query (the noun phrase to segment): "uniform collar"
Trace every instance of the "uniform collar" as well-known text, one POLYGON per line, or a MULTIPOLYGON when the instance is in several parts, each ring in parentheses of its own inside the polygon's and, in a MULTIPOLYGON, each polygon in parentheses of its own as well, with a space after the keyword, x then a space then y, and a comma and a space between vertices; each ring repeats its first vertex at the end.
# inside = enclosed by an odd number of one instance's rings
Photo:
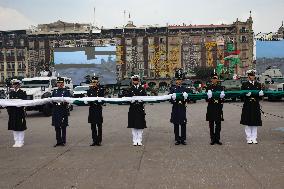
POLYGON ((254 79, 253 81, 249 80, 250 83, 254 85, 255 83, 254 79))

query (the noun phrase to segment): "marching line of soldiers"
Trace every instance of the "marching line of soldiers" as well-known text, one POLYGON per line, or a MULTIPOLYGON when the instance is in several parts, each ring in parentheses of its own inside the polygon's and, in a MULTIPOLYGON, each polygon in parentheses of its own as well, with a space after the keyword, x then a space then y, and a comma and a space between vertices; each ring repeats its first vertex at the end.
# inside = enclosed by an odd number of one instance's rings
MULTIPOLYGON (((257 144, 257 127, 262 126, 261 111, 259 101, 264 94, 261 88, 261 84, 255 80, 255 72, 251 69, 248 73, 248 81, 242 84, 242 90, 261 90, 257 95, 250 92, 245 95, 240 124, 245 125, 245 133, 248 144, 257 144)), ((175 145, 186 145, 186 126, 187 122, 186 111, 186 105, 188 101, 188 89, 181 85, 184 78, 184 74, 181 70, 177 70, 175 74, 175 85, 170 88, 169 92, 172 96, 170 101, 172 104, 172 109, 170 121, 174 126, 175 145)), ((211 145, 217 144, 222 145, 220 140, 221 124, 223 120, 223 106, 225 94, 223 87, 218 84, 218 75, 213 73, 211 77, 211 84, 207 86, 207 100, 208 104, 207 108, 206 119, 209 123, 211 145), (213 92, 221 91, 220 95, 216 97, 213 92)), ((147 128, 146 124, 144 102, 141 100, 131 100, 128 115, 128 124, 127 128, 131 128, 132 132, 132 142, 134 146, 142 146, 143 133, 143 129, 147 128)), ((67 102, 53 102, 52 121, 52 125, 55 129, 57 143, 53 147, 65 146, 66 142, 66 128, 69 126, 68 119, 69 114, 67 102)), ((24 144, 24 131, 27 130, 25 116, 25 107, 7 107, 9 117, 8 126, 8 130, 13 130, 15 143, 12 147, 22 147, 24 144)), ((103 122, 102 109, 103 102, 99 100, 89 103, 89 112, 88 121, 91 125, 92 137, 93 141, 90 146, 100 146, 102 142, 102 124, 103 122)), ((139 96, 147 96, 145 89, 140 83, 140 79, 139 75, 134 75, 130 78, 132 82, 127 95, 128 97, 139 96)), ((105 94, 104 89, 99 83, 99 78, 94 76, 91 81, 90 86, 87 92, 87 97, 104 97, 105 94)), ((12 80, 12 85, 14 90, 10 92, 9 99, 20 99, 25 100, 27 97, 26 93, 20 89, 21 80, 12 80)), ((52 92, 52 97, 71 97, 70 93, 64 86, 64 79, 58 76, 57 81, 57 88, 52 92)))

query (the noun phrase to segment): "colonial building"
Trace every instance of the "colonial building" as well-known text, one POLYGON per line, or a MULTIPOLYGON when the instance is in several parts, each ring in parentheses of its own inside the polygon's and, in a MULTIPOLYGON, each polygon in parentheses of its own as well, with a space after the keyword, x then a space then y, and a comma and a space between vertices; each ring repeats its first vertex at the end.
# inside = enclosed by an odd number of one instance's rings
POLYGON ((0 32, 0 83, 3 83, 6 78, 17 76, 32 77, 36 75, 43 69, 48 68, 53 65, 53 59, 54 50, 61 48, 71 48, 70 51, 84 50, 90 54, 93 47, 105 45, 116 45, 117 79, 122 80, 129 77, 134 73, 139 74, 146 80, 170 80, 176 68, 183 68, 188 74, 193 72, 196 67, 215 67, 218 65, 230 66, 230 61, 225 58, 229 56, 234 52, 238 57, 240 62, 233 67, 235 73, 242 75, 248 68, 253 67, 253 43, 254 45, 252 25, 253 23, 251 16, 244 22, 237 20, 231 24, 212 25, 173 25, 161 27, 152 26, 142 27, 137 27, 130 21, 122 28, 103 29, 93 28, 88 24, 68 23, 59 21, 49 24, 40 24, 35 30, 27 31, 23 30, 17 31, 6 31, 0 32))
POLYGON ((90 32, 92 28, 91 29, 91 24, 69 23, 65 22, 64 22, 60 20, 57 21, 53 23, 47 24, 39 24, 36 31, 38 33, 49 33, 54 32, 54 33, 58 32, 63 33, 82 33, 86 32, 86 33, 90 32))
POLYGON ((18 30, 16 31, 12 31, 0 32, 0 82, 4 82, 5 79, 9 77, 20 76, 25 76, 28 72, 29 67, 28 58, 28 44, 27 35, 25 30, 18 30))
POLYGON ((137 73, 146 79, 155 79, 168 78, 172 77, 176 68, 182 68, 188 73, 193 72, 195 67, 216 67, 218 63, 228 67, 230 61, 223 59, 231 54, 227 50, 229 45, 233 47, 235 53, 236 51, 241 62, 234 66, 235 73, 243 75, 249 67, 253 67, 253 44, 254 44, 252 27, 253 21, 250 16, 245 22, 237 20, 233 24, 210 25, 172 25, 165 27, 136 27, 132 22, 127 24, 125 28, 117 29, 101 30, 106 35, 116 37, 117 43, 117 68, 119 79, 123 79, 128 77, 133 73, 137 73))
POLYGON ((1 31, 0 34, 0 83, 4 83, 6 78, 19 77, 32 77, 37 75, 40 70, 44 69, 44 67, 48 67, 50 63, 51 54, 50 52, 49 41, 45 38, 29 36, 25 30, 18 30, 14 31, 1 31))

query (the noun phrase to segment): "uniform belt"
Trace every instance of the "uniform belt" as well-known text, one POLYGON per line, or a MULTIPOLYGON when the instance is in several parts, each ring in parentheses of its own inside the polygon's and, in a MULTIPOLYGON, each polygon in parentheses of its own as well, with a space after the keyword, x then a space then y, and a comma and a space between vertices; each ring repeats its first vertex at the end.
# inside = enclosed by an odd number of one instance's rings
POLYGON ((255 102, 256 100, 256 99, 252 97, 250 98, 249 99, 250 102, 255 102))
POLYGON ((208 103, 218 104, 219 103, 219 99, 212 99, 208 100, 208 103))
POLYGON ((57 106, 61 106, 65 104, 62 102, 58 102, 60 103, 52 103, 57 106))
POLYGON ((175 101, 175 104, 182 105, 184 105, 183 101, 175 101))

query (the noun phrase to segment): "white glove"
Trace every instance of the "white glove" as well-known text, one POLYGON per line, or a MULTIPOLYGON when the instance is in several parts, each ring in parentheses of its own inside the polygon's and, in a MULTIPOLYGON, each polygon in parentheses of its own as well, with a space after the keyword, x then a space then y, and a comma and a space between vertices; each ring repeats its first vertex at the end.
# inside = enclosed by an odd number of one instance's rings
POLYGON ((84 101, 84 104, 88 104, 88 101, 84 101))
POLYGON ((224 91, 221 91, 220 96, 220 98, 224 98, 225 96, 225 95, 224 91))
POLYGON ((103 101, 99 99, 98 102, 101 103, 103 101))
POLYGON ((207 93, 208 99, 212 98, 212 91, 210 90, 209 89, 207 93))
POLYGON ((250 92, 245 95, 249 97, 250 95, 251 97, 251 92, 250 92))
POLYGON ((176 100, 176 93, 173 93, 172 98, 174 100, 176 100))
POLYGON ((131 103, 134 103, 136 101, 133 99, 131 99, 131 103))
POLYGON ((259 93, 260 98, 262 96, 264 96, 264 92, 261 90, 259 93))
POLYGON ((140 98, 138 101, 139 102, 143 102, 140 98))
POLYGON ((188 94, 185 92, 183 92, 184 101, 185 100, 188 98, 188 94))

